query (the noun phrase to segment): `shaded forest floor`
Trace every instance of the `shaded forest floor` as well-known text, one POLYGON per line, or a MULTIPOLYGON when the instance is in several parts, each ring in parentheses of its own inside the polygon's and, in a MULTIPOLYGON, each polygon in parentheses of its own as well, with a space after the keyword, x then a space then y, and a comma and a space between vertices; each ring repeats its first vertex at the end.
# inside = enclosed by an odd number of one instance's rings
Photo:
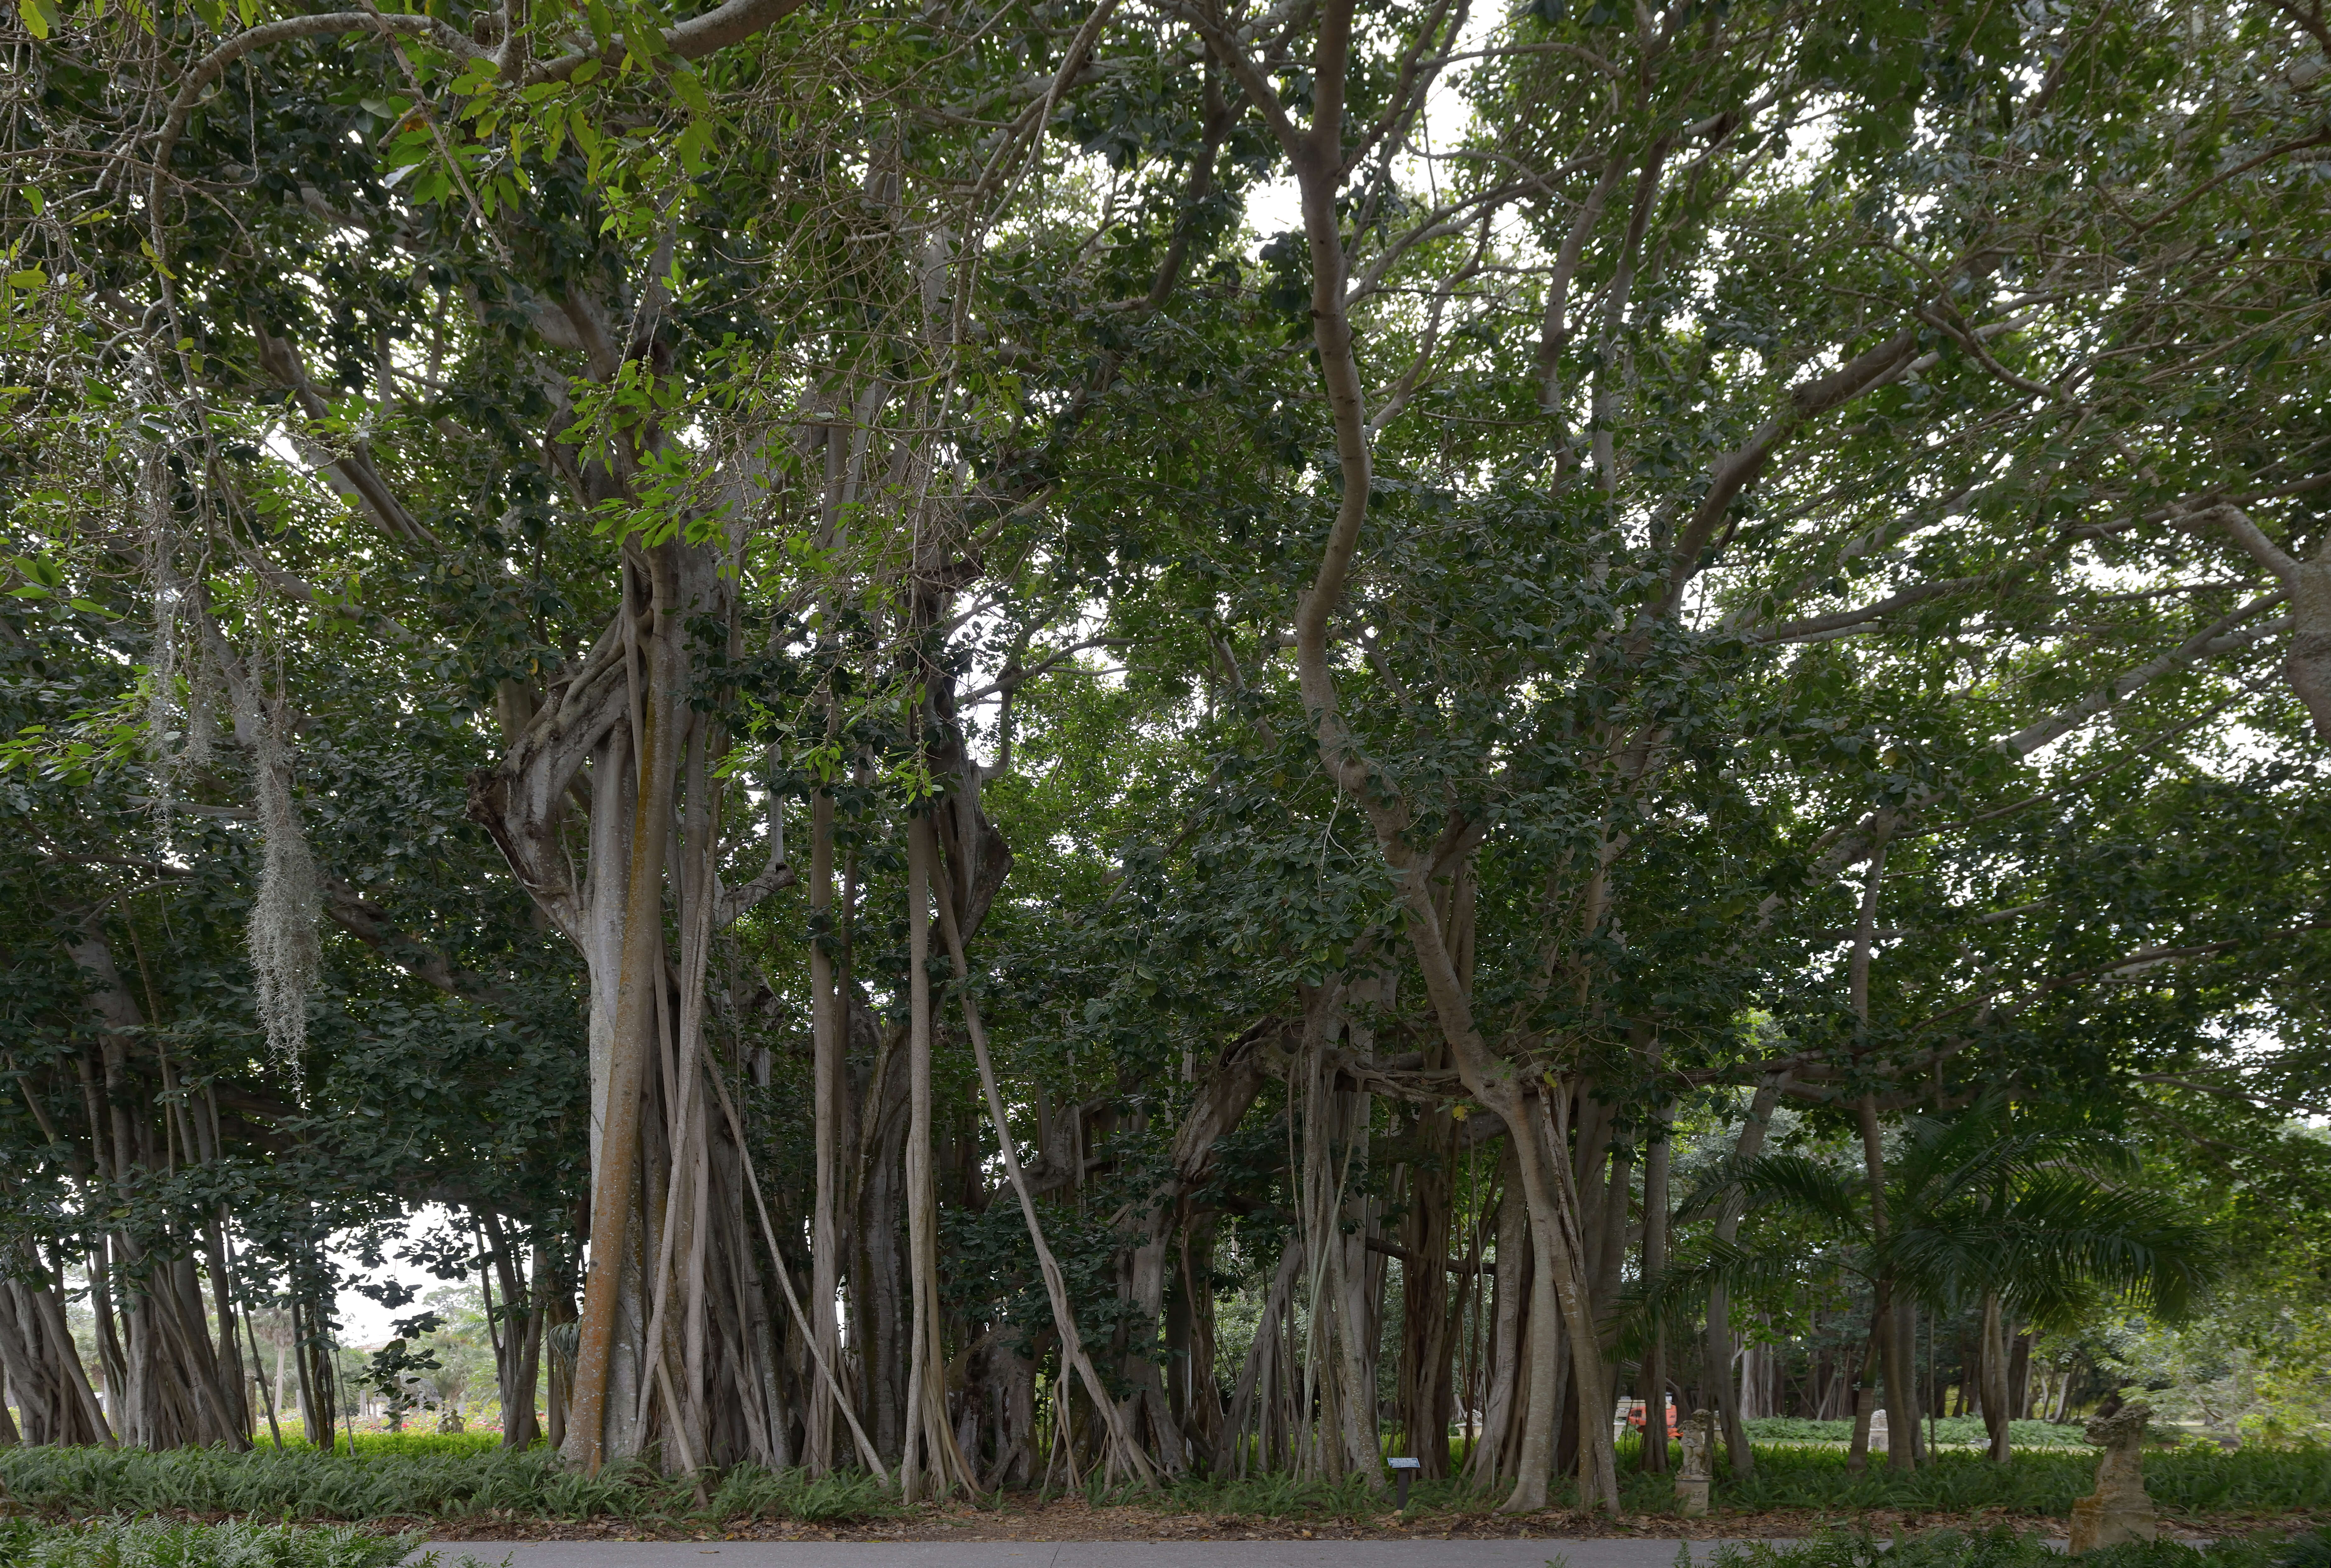
MULTIPOLYGON (((1892 1510, 1716 1510, 1698 1519, 1650 1512, 1613 1516, 1564 1507, 1516 1517, 1489 1508, 1419 1510, 1404 1522, 1396 1516, 1257 1515, 1185 1513, 1137 1503, 1092 1504, 1083 1497, 1038 1500, 1008 1497, 1002 1508, 951 1504, 903 1511, 898 1516, 850 1523, 735 1519, 719 1525, 614 1520, 568 1521, 519 1517, 380 1521, 385 1528, 430 1530, 436 1537, 477 1541, 611 1540, 1021 1541, 1161 1541, 1651 1538, 1679 1539, 1802 1538, 1842 1528, 1880 1535, 1930 1529, 1983 1530, 2007 1522, 2047 1536, 2062 1536, 2062 1521, 2028 1516, 2006 1521, 1997 1511, 1956 1515, 1892 1510)), ((2201 1540, 2257 1535, 2281 1536, 2331 1525, 2331 1509, 2275 1514, 2222 1514, 2163 1519, 2164 1537, 2201 1540)))
MULTIPOLYGON (((113 1517, 55 1523, 0 1516, 0 1562, 60 1568, 422 1568, 446 1561, 443 1551, 412 1555, 426 1547, 430 1532, 388 1534, 371 1525, 305 1525, 243 1521, 211 1524, 113 1517)), ((1884 1532, 1851 1526, 1790 1540, 1733 1537, 1691 1549, 1697 1568, 2061 1568, 2064 1559, 2044 1533, 2003 1523, 1985 1529, 1884 1532)), ((2093 1568, 2317 1568, 2331 1550, 2331 1537, 2283 1531, 2193 1544, 2174 1537, 2104 1548, 2083 1561, 2093 1568)), ((1662 1568, 1677 1551, 1671 1539, 1579 1539, 1563 1538, 1469 1542, 1472 1561, 1513 1563, 1516 1552, 1566 1563, 1574 1554, 1597 1562, 1662 1568)), ((960 1534, 945 1537, 965 1559, 1064 1554, 1070 1563, 1093 1563, 1120 1556, 1157 1563, 1156 1550, 1193 1537, 1143 1535, 1140 1544, 1112 1544, 1088 1516, 1080 1543, 1044 1547, 1039 1536, 1008 1536, 985 1546, 960 1534)), ((774 1553, 798 1563, 823 1549, 813 1544, 710 1547, 699 1544, 756 1539, 700 1532, 612 1549, 618 1559, 673 1564, 728 1548, 770 1563, 774 1553)), ((523 1554, 538 1566, 563 1564, 571 1537, 506 1538, 458 1543, 461 1568, 478 1568, 523 1554)), ((861 1537, 878 1560, 890 1542, 892 1562, 928 1558, 929 1535, 902 1522, 899 1533, 861 1537)), ((1271 1544, 1231 1544, 1218 1534, 1211 1555, 1258 1565, 1289 1548, 1271 1544)), ((1337 1533, 1307 1531, 1332 1561, 1337 1533)), ((1420 1561, 1460 1548, 1427 1546, 1422 1539, 1413 1549, 1420 1561)))

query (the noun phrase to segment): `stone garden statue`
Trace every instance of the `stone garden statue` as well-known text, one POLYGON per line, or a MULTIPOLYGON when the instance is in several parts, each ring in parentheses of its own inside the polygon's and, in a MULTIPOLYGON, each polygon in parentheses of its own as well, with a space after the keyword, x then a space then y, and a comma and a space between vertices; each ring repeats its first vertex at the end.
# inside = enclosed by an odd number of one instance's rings
POLYGON ((2157 1527, 2154 1509, 2143 1484, 2141 1449, 2151 1411, 2146 1403, 2136 1402, 2123 1406, 2117 1413, 2090 1418, 2084 1431, 2088 1441, 2104 1447, 2095 1494, 2074 1502, 2068 1550, 2076 1554, 2131 1541, 2156 1539, 2157 1527))
POLYGON ((1694 1411, 1681 1425, 1679 1434, 1681 1449, 1681 1466, 1675 1482, 1678 1515, 1687 1517, 1705 1516, 1709 1508, 1711 1459, 1717 1417, 1714 1412, 1704 1409, 1694 1411))

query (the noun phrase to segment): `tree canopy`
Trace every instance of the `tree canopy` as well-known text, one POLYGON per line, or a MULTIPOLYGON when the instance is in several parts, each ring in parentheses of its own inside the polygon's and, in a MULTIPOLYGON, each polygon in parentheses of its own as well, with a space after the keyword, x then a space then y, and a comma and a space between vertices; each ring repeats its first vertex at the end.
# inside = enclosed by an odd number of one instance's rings
POLYGON ((305 1409, 333 1411, 334 1235, 449 1278, 485 1275, 509 1441, 535 1437, 534 1389, 574 1462, 863 1466, 909 1492, 1261 1467, 1376 1478, 1384 1430, 1534 1509, 1561 1478, 1614 1506, 1613 1398, 1705 1400, 1743 1468, 1739 1310, 1855 1322, 1820 1401, 1889 1407, 1893 1463, 1917 1463, 1917 1335, 1957 1321, 2000 1457, 2031 1335, 2109 1303, 2174 1317, 2212 1280, 2266 1162, 2323 1193, 2324 1038, 2331 724, 2331 138, 2321 5, 1544 1, 1499 15, 1452 0, 947 0, 926 5, 619 0, 338 10, 20 0, 1 83, 8 596, 0 610, 5 1271, 0 1354, 33 1440, 248 1441, 258 1312, 288 1311, 305 1409), (93 1366, 66 1331, 67 1298, 95 1314, 93 1366))

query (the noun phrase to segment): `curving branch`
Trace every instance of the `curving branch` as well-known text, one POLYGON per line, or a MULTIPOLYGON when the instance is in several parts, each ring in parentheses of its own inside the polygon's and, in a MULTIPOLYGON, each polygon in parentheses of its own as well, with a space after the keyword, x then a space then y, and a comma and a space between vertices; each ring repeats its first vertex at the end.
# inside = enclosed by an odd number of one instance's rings
POLYGON ((719 888, 714 919, 716 927, 725 928, 775 891, 797 885, 797 872, 788 860, 781 832, 773 840, 769 860, 762 870, 748 881, 735 889, 719 888))
MULTIPOLYGON (((430 531, 413 516, 378 469, 366 442, 356 441, 344 454, 334 451, 296 427, 290 432, 306 456, 338 491, 395 542, 408 547, 432 546, 437 542, 430 531)), ((291 394, 308 420, 319 423, 329 416, 330 406, 309 376, 296 347, 253 321, 260 368, 291 394)))
MULTIPOLYGON (((744 41, 785 19, 800 8, 804 0, 729 0, 713 10, 661 30, 662 43, 671 55, 682 60, 694 60, 744 41)), ((543 62, 524 76, 524 84, 567 81, 586 62, 595 60, 611 68, 622 62, 629 44, 616 41, 599 50, 569 52, 543 62)))
POLYGON ((328 879, 321 889, 326 913, 342 928, 389 963, 441 993, 513 1015, 523 1009, 519 994, 493 979, 454 964, 443 954, 394 926, 386 911, 359 896, 352 887, 338 879, 328 879))
POLYGON ((2172 518, 2177 526, 2192 529, 2213 525, 2255 560, 2279 576, 2291 603, 2293 638, 2285 663, 2286 680, 2310 713, 2318 738, 2331 741, 2331 537, 2310 557, 2297 557, 2279 546, 2238 504, 2220 499, 2172 518))
POLYGON ((1740 446, 1718 459, 1711 470, 1706 491, 1677 540, 1670 571, 1669 586, 1659 613, 1662 619, 1672 617, 1718 524, 1744 489, 1761 472, 1782 444, 1803 424, 1901 375, 1912 364, 1918 349, 1918 328, 1908 327, 1851 359, 1831 374, 1803 382, 1790 390, 1783 409, 1769 418, 1740 446))
POLYGON ((204 92, 237 60, 282 42, 360 32, 419 37, 462 59, 484 56, 488 53, 448 24, 430 16, 363 10, 295 16, 257 25, 228 37, 195 63, 181 80, 158 136, 154 163, 157 184, 165 176, 170 157, 204 92))
POLYGON ((1753 645, 1818 641, 1847 633, 1929 601, 1981 587, 1994 580, 1992 575, 1932 581, 1917 584, 1862 606, 1785 623, 1768 632, 1751 635, 1746 640, 1753 645))
POLYGON ((2290 625, 2287 617, 2255 625, 2249 624, 2288 597, 2286 590, 2276 590, 2236 610, 2188 638, 2185 641, 2124 671, 2080 698, 2037 720, 1997 743, 1999 750, 2020 760, 2131 695, 2153 680, 2188 667, 2203 659, 2245 650, 2262 638, 2290 625))
POLYGON ((559 842, 559 830, 570 790, 593 750, 628 716, 628 658, 620 613, 575 673, 552 686, 547 700, 512 744, 499 766, 479 772, 470 781, 468 815, 495 840, 519 880, 566 935, 580 943, 583 910, 559 842))

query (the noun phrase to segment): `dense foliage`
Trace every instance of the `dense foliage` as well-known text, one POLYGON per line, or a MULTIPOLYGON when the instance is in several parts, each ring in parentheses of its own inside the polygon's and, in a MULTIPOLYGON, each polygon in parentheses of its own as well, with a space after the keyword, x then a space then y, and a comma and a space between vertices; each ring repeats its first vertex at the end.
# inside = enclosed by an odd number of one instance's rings
MULTIPOLYGON (((1 1354, 21 1435, 37 1444, 243 1445, 289 1412, 346 1422, 333 1305, 351 1277, 403 1312, 428 1277, 475 1283, 509 1444, 546 1434, 577 1468, 737 1467, 929 1492, 1266 1471, 1375 1487, 1387 1441, 1529 1510, 1568 1477, 1589 1504, 1622 1502, 1616 1400, 1715 1408, 1736 1481, 1758 1469, 1744 1419, 1851 1420, 1853 1473, 1882 1403, 1894 1470, 1948 1475, 1919 1431, 1977 1411, 2001 1459, 2019 1421, 2270 1362, 2285 1389, 2193 1417, 2226 1435, 2299 1436, 2324 1335, 2326 860, 2331 710, 2331 254, 2323 12, 2284 0, 2200 5, 1541 4, 1479 17, 1451 0, 724 5, 681 17, 652 0, 334 11, 25 0, 6 24, 1 620, 1 1354), (2206 1369, 2158 1375, 2180 1321, 2220 1324, 2206 1369)), ((392 1402, 449 1376, 425 1302, 364 1373, 392 1402)))

